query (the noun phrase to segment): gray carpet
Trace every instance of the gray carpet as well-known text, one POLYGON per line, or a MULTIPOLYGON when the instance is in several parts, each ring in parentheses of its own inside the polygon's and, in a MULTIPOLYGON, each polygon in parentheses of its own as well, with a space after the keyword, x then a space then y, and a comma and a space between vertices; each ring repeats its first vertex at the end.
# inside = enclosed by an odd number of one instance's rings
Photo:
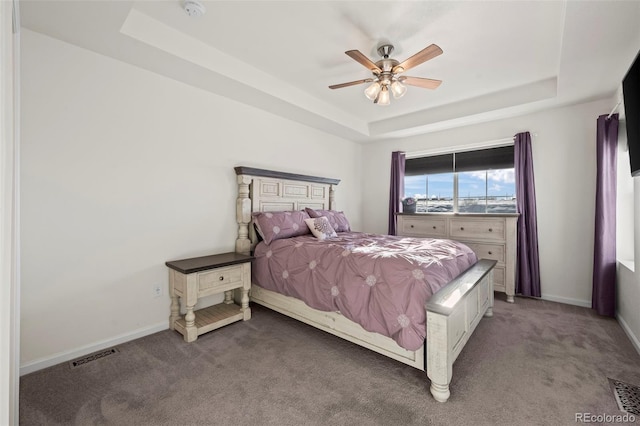
POLYGON ((65 363, 21 377, 20 420, 21 425, 217 425, 302 425, 411 425, 575 425, 575 413, 620 414, 608 382, 608 377, 640 385, 640 358, 616 320, 596 316, 590 309, 518 297, 515 305, 496 300, 494 318, 484 318, 455 364, 450 400, 446 403, 437 403, 429 393, 429 381, 423 373, 264 308, 253 305, 253 318, 247 322, 235 323, 202 336, 195 342, 187 345, 176 332, 168 330, 117 346, 120 352, 73 369, 65 363))

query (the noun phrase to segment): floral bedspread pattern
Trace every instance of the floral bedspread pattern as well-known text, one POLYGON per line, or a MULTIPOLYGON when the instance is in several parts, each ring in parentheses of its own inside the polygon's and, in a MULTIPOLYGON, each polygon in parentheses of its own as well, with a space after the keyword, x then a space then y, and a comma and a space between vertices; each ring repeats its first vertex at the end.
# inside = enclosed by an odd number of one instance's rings
POLYGON ((438 290, 475 263, 477 259, 475 253, 464 244, 450 240, 402 237, 352 232, 344 232, 333 238, 321 241, 309 235, 276 240, 267 245, 262 242, 255 249, 255 260, 252 267, 253 283, 263 288, 302 300, 310 307, 324 311, 338 311, 367 330, 390 337, 405 349, 416 350, 421 347, 426 335, 425 302, 438 290))

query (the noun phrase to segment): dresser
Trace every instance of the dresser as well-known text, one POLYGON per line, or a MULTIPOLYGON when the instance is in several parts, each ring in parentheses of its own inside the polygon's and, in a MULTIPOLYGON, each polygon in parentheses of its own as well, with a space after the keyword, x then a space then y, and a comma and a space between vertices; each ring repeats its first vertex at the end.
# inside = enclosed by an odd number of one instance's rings
POLYGON ((518 214, 451 214, 433 213, 407 214, 397 213, 397 234, 403 236, 442 238, 456 240, 464 243, 474 251, 479 259, 492 259, 498 262, 493 270, 494 284, 494 290, 506 293, 507 302, 513 303, 515 291, 516 253, 516 234, 518 214))

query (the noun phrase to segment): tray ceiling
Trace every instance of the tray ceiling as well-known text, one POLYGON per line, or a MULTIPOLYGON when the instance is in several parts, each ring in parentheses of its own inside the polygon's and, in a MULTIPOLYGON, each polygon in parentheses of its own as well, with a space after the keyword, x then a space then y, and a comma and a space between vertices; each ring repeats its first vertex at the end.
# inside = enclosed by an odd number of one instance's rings
POLYGON ((640 2, 579 1, 405 1, 383 2, 349 1, 203 1, 208 13, 198 18, 187 16, 180 1, 21 1, 22 26, 36 31, 311 126, 359 142, 423 133, 466 124, 522 114, 556 106, 614 95, 640 46, 640 2), (407 75, 444 80, 436 91, 409 86, 406 95, 387 106, 375 105, 363 95, 366 84, 329 91, 328 85, 371 77, 369 71, 343 53, 356 48, 373 60, 379 59, 375 49, 386 41, 396 46, 392 57, 402 61, 433 42, 443 48, 444 54, 412 69, 407 75))

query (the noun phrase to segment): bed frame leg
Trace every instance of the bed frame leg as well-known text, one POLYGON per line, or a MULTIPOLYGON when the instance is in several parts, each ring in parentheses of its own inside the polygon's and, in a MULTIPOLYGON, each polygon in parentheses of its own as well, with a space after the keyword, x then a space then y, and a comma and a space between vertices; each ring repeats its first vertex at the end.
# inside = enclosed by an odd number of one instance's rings
POLYGON ((450 396, 450 393, 448 384, 437 384, 432 381, 430 391, 436 401, 441 402, 447 402, 450 396))
POLYGON ((489 306, 484 314, 484 317, 492 317, 493 315, 493 311, 491 306, 489 306))
POLYGON ((427 362, 426 371, 431 383, 430 391, 436 401, 441 402, 446 402, 450 395, 449 386, 452 376, 452 367, 453 359, 448 347, 448 337, 449 319, 447 316, 427 311, 427 341, 426 345, 427 353, 427 362))

